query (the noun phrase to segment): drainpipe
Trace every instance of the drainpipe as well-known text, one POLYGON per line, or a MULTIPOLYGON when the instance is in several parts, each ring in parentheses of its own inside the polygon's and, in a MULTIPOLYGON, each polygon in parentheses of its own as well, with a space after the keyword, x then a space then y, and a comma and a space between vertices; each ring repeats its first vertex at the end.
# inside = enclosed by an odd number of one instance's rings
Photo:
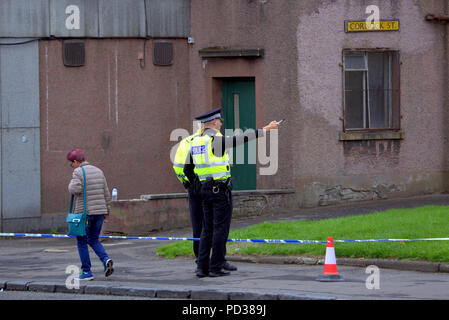
MULTIPOLYGON (((446 123, 449 121, 449 110, 448 108, 449 100, 449 45, 449 9, 448 7, 445 14, 436 15, 434 14, 428 14, 425 16, 425 20, 431 23, 445 25, 444 44, 444 52, 446 56, 445 63, 446 74, 445 81, 446 79, 445 89, 446 87, 444 101, 445 101, 443 121, 446 123)), ((449 145, 443 146, 445 150, 443 158, 444 158, 443 169, 443 185, 444 191, 449 191, 449 185, 446 178, 444 174, 445 168, 449 162, 449 145)), ((448 131, 445 134, 446 139, 449 135, 448 131)), ((449 172, 446 174, 449 175, 449 172)))
MULTIPOLYGON (((448 107, 449 99, 449 38, 448 40, 449 32, 449 8, 446 8, 446 13, 445 15, 430 17, 431 18, 430 22, 434 22, 445 25, 445 29, 444 40, 445 40, 444 47, 446 58, 445 56, 446 68, 446 83, 445 88, 446 88, 444 112, 444 116, 443 117, 446 124, 449 119, 449 111, 448 107)), ((449 162, 449 147, 446 142, 444 153, 443 173, 446 166, 446 169, 449 162)), ((443 184, 444 191, 449 191, 449 186, 447 180, 448 173, 445 175, 443 175, 443 181, 445 181, 443 184)), ((445 133, 445 141, 449 141, 447 140, 449 133, 446 128, 445 133)))

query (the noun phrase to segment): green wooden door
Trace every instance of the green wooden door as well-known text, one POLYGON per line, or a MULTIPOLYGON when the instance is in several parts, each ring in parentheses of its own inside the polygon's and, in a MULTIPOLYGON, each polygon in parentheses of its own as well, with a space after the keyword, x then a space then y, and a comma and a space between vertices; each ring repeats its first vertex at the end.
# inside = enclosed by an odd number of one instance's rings
MULTIPOLYGON (((251 128, 255 129, 256 122, 255 109, 255 84, 254 79, 227 79, 223 81, 222 89, 223 95, 223 114, 224 118, 223 131, 225 135, 230 133, 225 131, 231 129, 233 130, 240 129, 244 131, 251 128)), ((232 159, 231 172, 233 179, 233 190, 252 190, 256 189, 256 163, 257 159, 256 148, 256 140, 254 140, 232 149, 232 159)))

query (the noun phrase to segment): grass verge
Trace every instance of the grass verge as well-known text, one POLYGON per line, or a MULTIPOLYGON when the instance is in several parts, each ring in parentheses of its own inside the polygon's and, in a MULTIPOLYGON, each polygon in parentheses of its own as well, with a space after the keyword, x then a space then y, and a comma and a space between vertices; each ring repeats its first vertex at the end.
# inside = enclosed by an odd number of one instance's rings
MULTIPOLYGON (((271 223, 267 222, 241 229, 232 230, 228 238, 239 239, 277 239, 300 240, 326 240, 329 235, 338 240, 386 239, 439 238, 449 238, 449 206, 425 206, 411 209, 394 209, 370 214, 313 221, 300 221, 271 223)), ((418 260, 449 263, 449 241, 418 241, 414 242, 381 242, 359 243, 335 243, 336 254, 337 258, 347 257, 352 258, 372 258, 418 260)), ((283 255, 296 256, 303 255, 317 257, 325 257, 326 244, 281 244, 259 243, 241 243, 227 242, 227 255, 283 255)), ((172 258, 185 255, 192 256, 192 241, 181 241, 158 247, 158 255, 172 258)))

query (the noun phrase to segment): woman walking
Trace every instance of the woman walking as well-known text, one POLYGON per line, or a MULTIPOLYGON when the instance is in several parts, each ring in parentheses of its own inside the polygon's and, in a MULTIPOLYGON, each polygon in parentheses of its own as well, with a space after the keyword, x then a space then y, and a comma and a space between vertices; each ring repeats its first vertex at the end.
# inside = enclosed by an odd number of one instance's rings
POLYGON ((80 258, 82 271, 78 277, 79 280, 94 280, 91 270, 91 262, 88 247, 89 244, 103 264, 105 276, 108 277, 113 273, 113 262, 109 257, 99 240, 100 234, 105 217, 109 212, 109 207, 111 200, 111 196, 102 170, 88 163, 85 158, 85 153, 80 149, 74 149, 67 154, 67 159, 74 170, 68 188, 69 192, 75 196, 73 213, 82 213, 84 205, 83 190, 84 181, 82 169, 84 169, 86 178, 86 205, 88 214, 86 228, 86 236, 77 236, 77 245, 80 258))

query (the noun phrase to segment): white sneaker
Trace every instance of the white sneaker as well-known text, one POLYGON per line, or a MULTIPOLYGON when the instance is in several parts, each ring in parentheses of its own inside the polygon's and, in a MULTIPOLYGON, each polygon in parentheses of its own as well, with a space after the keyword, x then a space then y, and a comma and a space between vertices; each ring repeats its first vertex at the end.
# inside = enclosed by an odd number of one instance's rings
POLYGON ((111 275, 114 271, 113 266, 113 261, 110 259, 108 259, 104 264, 104 269, 105 277, 107 277, 111 275))

